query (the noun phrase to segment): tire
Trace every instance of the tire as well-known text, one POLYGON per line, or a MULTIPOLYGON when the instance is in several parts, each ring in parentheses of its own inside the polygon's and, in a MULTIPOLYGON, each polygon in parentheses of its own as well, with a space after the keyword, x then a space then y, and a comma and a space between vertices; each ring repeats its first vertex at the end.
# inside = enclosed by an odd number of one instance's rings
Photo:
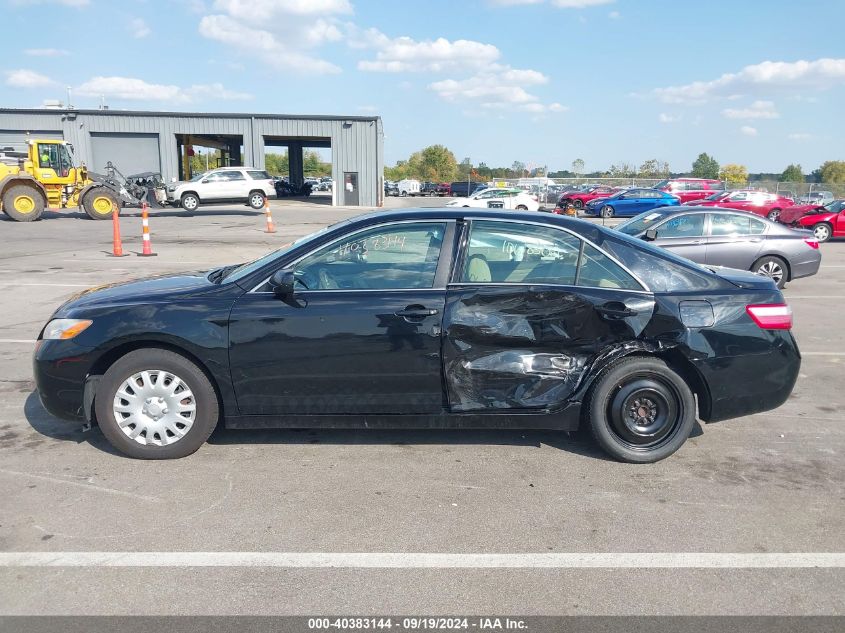
POLYGON ((4 193, 2 199, 3 207, 3 211, 12 219, 19 222, 28 222, 36 220, 42 215, 45 207, 45 201, 40 192, 34 187, 23 184, 9 187, 4 193))
POLYGON ((119 203, 117 198, 110 190, 103 187, 94 187, 84 194, 82 201, 82 206, 87 215, 92 219, 99 220, 106 220, 111 219, 114 209, 119 207, 119 203))
POLYGON ((603 218, 610 218, 614 217, 615 212, 613 208, 609 205, 604 205, 600 211, 600 216, 603 218))
POLYGON ((826 222, 822 222, 817 224, 812 227, 813 232, 816 238, 819 243, 823 243, 829 241, 833 235, 833 231, 832 226, 826 222))
POLYGON ((575 199, 572 203, 575 208, 579 210, 583 208, 584 207, 584 203, 583 201, 579 199, 575 199))
POLYGON ((680 376, 659 359, 642 357, 628 357, 614 363, 600 373, 589 393, 584 410, 589 416, 589 426, 594 439, 604 451, 617 460, 630 463, 653 463, 666 458, 678 450, 690 435, 696 420, 695 399, 689 387, 680 376))
POLYGON ((516 210, 528 211, 526 210, 528 210, 526 205, 521 204, 516 206, 516 210))
POLYGON ((769 220, 773 221, 777 221, 780 215, 781 211, 781 209, 772 209, 766 216, 769 220))
POLYGON ((182 195, 180 202, 180 206, 185 210, 190 212, 198 209, 200 205, 200 201, 196 193, 187 193, 182 195))
POLYGON ((403 191, 400 193, 400 197, 408 197, 408 193, 407 191, 403 191))
POLYGON ((757 260, 750 269, 753 273, 773 279, 779 289, 783 289, 788 281, 788 267, 785 261, 779 257, 773 256, 766 256, 757 260))
POLYGON ((103 433, 114 448, 131 457, 141 459, 171 459, 183 457, 193 453, 206 441, 218 423, 219 407, 215 390, 202 370, 183 356, 167 350, 151 348, 132 351, 121 358, 111 366, 100 381, 94 403, 97 420, 103 433), (144 400, 138 399, 134 414, 132 410, 134 402, 129 398, 121 398, 119 394, 139 396, 149 394, 144 400), (175 381, 180 381, 175 395, 167 393, 175 381), (183 413, 167 411, 178 404, 186 409, 183 413), (176 396, 186 392, 182 388, 189 390, 191 396, 176 400, 176 396), (123 420, 137 419, 139 423, 134 422, 119 424, 118 415, 123 420), (130 436, 142 426, 135 439, 130 436), (126 385, 136 393, 131 395, 126 385), (184 433, 181 437, 175 434, 184 433))
POLYGON ((248 204, 253 210, 263 209, 266 199, 265 193, 259 191, 254 191, 250 193, 248 200, 248 204))

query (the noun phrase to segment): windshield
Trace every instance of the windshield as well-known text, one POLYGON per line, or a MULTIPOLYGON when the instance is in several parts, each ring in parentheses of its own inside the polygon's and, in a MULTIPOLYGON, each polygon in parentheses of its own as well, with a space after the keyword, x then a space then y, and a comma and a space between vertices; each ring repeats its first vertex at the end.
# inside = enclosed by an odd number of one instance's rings
POLYGON ((204 173, 200 173, 195 175, 190 179, 190 182, 193 182, 201 180, 206 174, 204 173))
POLYGON ((652 188, 658 189, 662 189, 665 188, 669 185, 671 181, 669 180, 663 180, 659 182, 652 188))
POLYGON ((676 212, 671 206, 664 211, 658 210, 644 212, 615 227, 615 229, 628 235, 635 236, 645 231, 666 217, 676 212))
POLYGON ((718 200, 727 195, 725 192, 719 192, 710 195, 703 199, 707 200, 712 201, 718 200))
POLYGON ((338 227, 349 222, 349 220, 344 220, 333 225, 322 228, 312 233, 298 239, 289 244, 269 253, 262 257, 253 261, 241 265, 225 273, 222 278, 229 282, 236 282, 248 276, 279 257, 299 246, 317 238, 331 229, 338 227))

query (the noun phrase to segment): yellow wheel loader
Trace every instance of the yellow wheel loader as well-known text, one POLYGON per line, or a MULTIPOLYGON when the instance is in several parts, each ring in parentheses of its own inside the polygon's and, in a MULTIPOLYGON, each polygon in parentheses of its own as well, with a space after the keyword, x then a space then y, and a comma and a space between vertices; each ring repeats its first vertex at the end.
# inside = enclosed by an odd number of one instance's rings
POLYGON ((72 145, 64 141, 39 139, 26 141, 26 151, 16 151, 12 148, 0 149, 0 209, 13 220, 24 222, 37 220, 45 209, 56 210, 80 206, 92 219, 110 219, 114 208, 129 204, 138 204, 146 199, 148 190, 118 180, 115 174, 119 172, 109 163, 107 176, 92 173, 83 165, 77 166, 74 159, 72 145))

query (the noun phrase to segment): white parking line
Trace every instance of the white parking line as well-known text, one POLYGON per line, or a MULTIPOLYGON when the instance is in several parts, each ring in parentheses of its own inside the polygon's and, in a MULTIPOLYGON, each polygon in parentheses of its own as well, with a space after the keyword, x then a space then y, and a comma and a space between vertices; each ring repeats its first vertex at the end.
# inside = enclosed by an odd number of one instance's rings
POLYGON ((0 556, 0 567, 270 567, 293 568, 395 568, 482 569, 543 568, 560 569, 583 568, 772 568, 845 568, 845 553, 834 552, 776 553, 527 553, 501 554, 409 553, 237 552, 2 552, 0 556))
POLYGON ((1 281, 0 286, 35 286, 58 287, 75 287, 90 288, 92 284, 76 284, 54 283, 42 283, 20 282, 13 282, 1 281))
POLYGON ((33 344, 37 341, 33 339, 0 339, 0 344, 8 343, 9 344, 33 344))
POLYGON ((806 352, 802 351, 801 354, 803 356, 845 356, 845 352, 806 352))

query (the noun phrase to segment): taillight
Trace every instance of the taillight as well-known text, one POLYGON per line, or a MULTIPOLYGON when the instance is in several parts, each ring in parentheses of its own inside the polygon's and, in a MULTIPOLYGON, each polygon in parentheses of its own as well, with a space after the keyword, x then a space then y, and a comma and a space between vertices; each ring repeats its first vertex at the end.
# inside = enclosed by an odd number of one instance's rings
POLYGON ((792 326, 792 310, 787 304, 758 304, 746 306, 746 311, 752 319, 761 329, 776 330, 789 330, 792 326))
POLYGON ((817 239, 813 238, 805 238, 804 241, 807 245, 813 249, 819 249, 819 243, 817 239))

